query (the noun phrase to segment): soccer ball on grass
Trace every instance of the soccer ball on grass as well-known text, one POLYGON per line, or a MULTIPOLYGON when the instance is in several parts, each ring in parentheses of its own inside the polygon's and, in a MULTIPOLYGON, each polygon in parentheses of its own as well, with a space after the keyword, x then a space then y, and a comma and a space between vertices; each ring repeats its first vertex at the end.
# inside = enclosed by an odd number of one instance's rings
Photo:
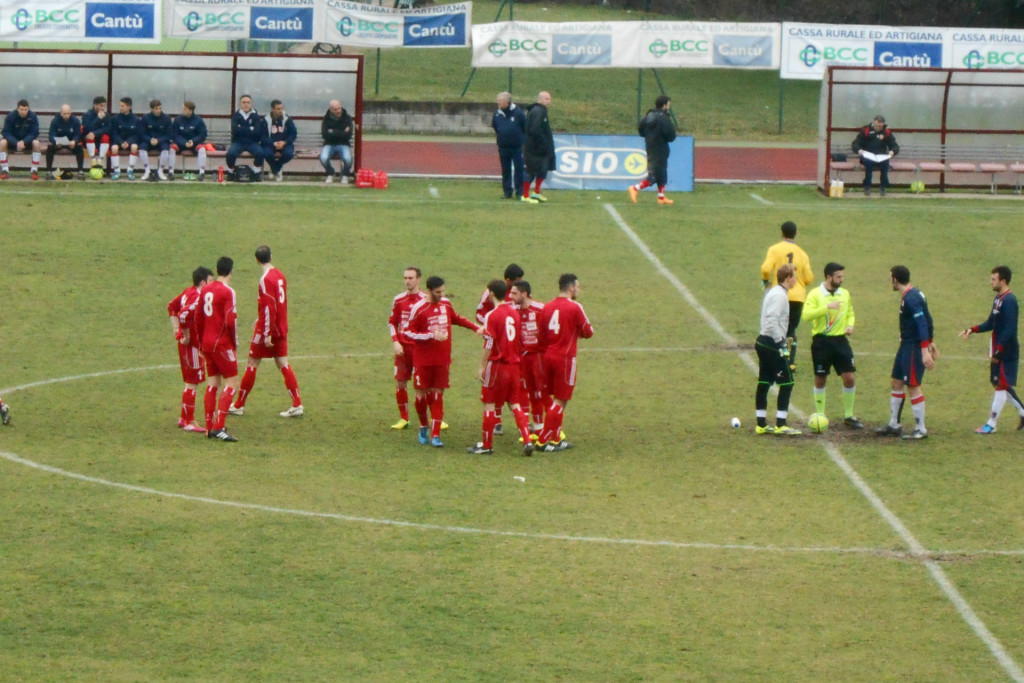
POLYGON ((910 187, 911 192, 917 194, 925 192, 925 185, 922 181, 919 180, 911 182, 910 187))
POLYGON ((828 429, 829 423, 829 419, 823 414, 819 413, 815 413, 810 415, 807 422, 808 427, 813 433, 818 434, 824 433, 828 429))
POLYGON ((104 172, 102 168, 98 166, 93 166, 90 171, 90 178, 97 180, 102 180, 104 176, 104 172))

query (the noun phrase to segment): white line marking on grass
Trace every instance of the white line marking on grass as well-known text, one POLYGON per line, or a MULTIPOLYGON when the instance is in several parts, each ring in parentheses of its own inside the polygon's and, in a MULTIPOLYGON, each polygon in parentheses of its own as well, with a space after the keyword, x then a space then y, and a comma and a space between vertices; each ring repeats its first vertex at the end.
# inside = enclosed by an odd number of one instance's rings
POLYGON ((759 202, 766 205, 772 205, 774 203, 761 197, 755 193, 750 193, 750 197, 759 202))
MULTIPOLYGON (((851 482, 903 541, 914 558, 920 560, 964 620, 995 657, 1006 673, 1016 682, 1024 683, 1024 671, 1006 651, 1000 642, 984 624, 931 555, 902 522, 885 504, 853 468, 833 444, 824 443, 823 447, 831 460, 840 468, 851 482)), ((604 204, 605 208, 619 227, 651 262, 657 271, 664 275, 677 290, 727 343, 736 344, 735 339, 727 333, 714 316, 703 307, 692 294, 662 263, 657 257, 625 222, 611 204, 604 204)), ((757 369, 749 355, 745 352, 740 354, 746 364, 756 373, 757 369)))

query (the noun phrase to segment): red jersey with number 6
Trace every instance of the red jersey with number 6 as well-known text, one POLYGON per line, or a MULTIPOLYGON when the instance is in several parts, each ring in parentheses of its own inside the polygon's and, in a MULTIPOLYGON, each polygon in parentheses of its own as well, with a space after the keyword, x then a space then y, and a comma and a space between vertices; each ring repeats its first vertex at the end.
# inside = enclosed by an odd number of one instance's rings
POLYGON ((269 335, 275 343, 279 339, 287 338, 288 327, 287 316, 287 297, 286 293, 287 285, 285 277, 282 272, 275 268, 271 268, 262 275, 259 285, 258 316, 255 328, 256 334, 265 337, 269 335))
POLYGON ((519 364, 521 360, 522 348, 520 330, 521 322, 519 313, 512 303, 506 301, 500 304, 485 315, 484 320, 485 333, 488 339, 487 346, 490 350, 489 361, 511 364, 519 364))
POLYGON ((575 358, 577 351, 577 338, 591 338, 595 332, 581 305, 568 297, 557 297, 544 305, 539 317, 539 324, 545 356, 575 358))
POLYGON ((201 351, 210 354, 226 350, 237 350, 236 314, 236 300, 234 290, 219 280, 202 287, 196 311, 198 328, 201 340, 201 351))

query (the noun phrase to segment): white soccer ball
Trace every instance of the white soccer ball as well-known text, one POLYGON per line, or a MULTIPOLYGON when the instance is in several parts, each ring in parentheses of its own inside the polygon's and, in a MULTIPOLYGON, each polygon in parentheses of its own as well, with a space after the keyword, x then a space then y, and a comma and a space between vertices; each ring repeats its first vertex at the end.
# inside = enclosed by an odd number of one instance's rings
POLYGON ((741 422, 739 418, 737 417, 733 417, 730 422, 731 426, 734 428, 738 428, 741 426, 741 422))

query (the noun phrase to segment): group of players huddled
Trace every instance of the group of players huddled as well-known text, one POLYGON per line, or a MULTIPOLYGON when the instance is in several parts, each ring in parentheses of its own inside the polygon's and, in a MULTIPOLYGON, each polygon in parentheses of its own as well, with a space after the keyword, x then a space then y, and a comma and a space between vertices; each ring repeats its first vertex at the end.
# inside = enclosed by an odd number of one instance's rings
POLYGON ((201 433, 223 442, 235 442, 239 440, 225 430, 226 415, 244 415, 244 405, 255 383, 257 369, 262 358, 273 358, 283 377, 293 405, 279 415, 288 418, 303 416, 304 412, 295 375, 288 362, 287 282, 282 272, 272 265, 269 245, 256 248, 255 256, 263 271, 259 281, 258 316, 254 325, 245 374, 239 381, 237 356, 236 295, 230 285, 234 264, 231 258, 224 256, 217 260, 216 274, 204 266, 197 268, 192 275, 193 284, 167 305, 173 335, 177 342, 182 376, 185 383, 178 427, 187 432, 201 433), (198 385, 205 381, 207 385, 204 398, 205 424, 196 423, 195 410, 198 385))
POLYGON ((513 414, 520 437, 523 455, 530 456, 534 451, 559 452, 573 447, 562 431, 564 411, 575 389, 577 339, 592 337, 593 329, 577 297, 581 288, 576 276, 568 273, 559 276, 559 295, 544 305, 533 299, 531 284, 525 280, 522 267, 510 263, 503 276, 488 283, 476 311, 477 323, 457 314, 445 295, 445 281, 434 275, 425 280, 426 292, 420 289, 422 271, 414 266, 404 270, 405 290, 394 298, 388 327, 394 348, 395 393, 400 419, 391 428, 403 431, 410 423, 408 381, 414 380, 414 407, 419 423, 418 439, 421 444, 442 447, 440 432, 444 427, 443 391, 448 388, 451 359, 451 330, 453 324, 475 331, 484 338, 484 348, 478 369, 483 407, 482 440, 466 450, 473 454, 492 454, 494 435, 502 435, 502 408, 507 404, 513 414))

